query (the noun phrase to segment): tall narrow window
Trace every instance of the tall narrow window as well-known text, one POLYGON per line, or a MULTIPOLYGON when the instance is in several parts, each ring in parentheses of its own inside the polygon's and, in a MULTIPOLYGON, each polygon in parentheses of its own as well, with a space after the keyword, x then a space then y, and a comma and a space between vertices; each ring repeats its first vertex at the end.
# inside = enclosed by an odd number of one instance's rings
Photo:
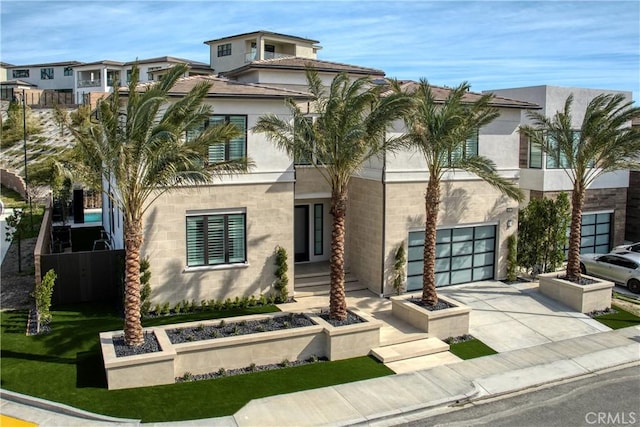
POLYGON ((530 143, 529 160, 529 167, 531 168, 542 169, 542 151, 540 146, 536 144, 530 143))
POLYGON ((314 207, 314 255, 322 255, 324 242, 323 241, 323 204, 315 204, 314 207))
POLYGON ((201 215, 186 216, 187 264, 189 267, 241 263, 245 263, 246 259, 246 237, 245 216, 244 212, 235 214, 201 215))

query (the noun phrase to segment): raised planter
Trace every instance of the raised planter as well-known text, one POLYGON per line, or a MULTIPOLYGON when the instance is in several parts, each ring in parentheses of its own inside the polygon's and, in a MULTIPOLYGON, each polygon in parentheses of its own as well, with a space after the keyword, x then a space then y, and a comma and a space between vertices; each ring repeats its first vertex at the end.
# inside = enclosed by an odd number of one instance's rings
MULTIPOLYGON (((105 332, 100 334, 103 357, 109 389, 116 389, 140 387, 174 383, 176 378, 188 373, 195 375, 216 372, 221 368, 232 369, 247 367, 252 364, 259 365, 279 363, 285 360, 303 360, 315 356, 336 360, 366 355, 375 347, 379 346, 381 323, 363 313, 353 311, 367 322, 346 326, 334 327, 315 314, 307 315, 316 325, 273 331, 172 344, 169 339, 166 331, 170 329, 219 324, 223 319, 169 325, 148 329, 154 332, 161 348, 159 352, 130 356, 116 357, 112 339, 123 334, 123 331, 105 332)), ((257 320, 286 315, 286 313, 243 316, 224 319, 228 323, 257 320)))
POLYGON ((597 281, 594 283, 584 285, 575 283, 559 278, 559 273, 547 273, 538 275, 539 281, 539 291, 543 294, 570 307, 575 310, 584 313, 611 308, 612 290, 614 286, 613 282, 608 281, 590 276, 582 275, 582 277, 597 281))
POLYGON ((449 298, 438 295, 439 299, 453 305, 452 307, 440 310, 431 311, 408 300, 415 298, 420 298, 422 293, 414 293, 391 297, 392 305, 392 314, 396 317, 425 332, 428 332, 431 336, 443 339, 465 335, 469 333, 469 316, 471 308, 449 298))

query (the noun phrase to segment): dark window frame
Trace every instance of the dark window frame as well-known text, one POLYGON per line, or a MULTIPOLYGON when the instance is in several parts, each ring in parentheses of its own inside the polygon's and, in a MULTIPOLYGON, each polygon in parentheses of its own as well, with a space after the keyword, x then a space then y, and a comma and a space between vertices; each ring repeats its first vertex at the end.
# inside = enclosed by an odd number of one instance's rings
POLYGON ((67 77, 72 76, 73 76, 73 67, 65 67, 63 71, 63 76, 67 77))
POLYGON ((246 264, 248 259, 247 254, 247 223, 246 212, 231 212, 227 213, 219 213, 195 214, 187 215, 185 221, 186 263, 188 267, 207 267, 229 265, 246 264), (222 240, 224 256, 224 260, 221 262, 210 263, 208 221, 212 217, 223 219, 223 235, 222 240), (202 237, 203 241, 202 246, 204 250, 203 259, 203 263, 194 264, 190 264, 189 259, 189 218, 201 218, 202 222, 202 237), (230 250, 229 217, 240 216, 243 218, 243 228, 242 232, 243 244, 243 256, 241 261, 230 261, 231 250, 230 250))
POLYGON ((222 44, 217 46, 217 57, 231 56, 232 54, 232 44, 230 43, 225 43, 227 44, 222 44))
POLYGON ((43 80, 53 80, 55 74, 54 69, 55 68, 51 67, 40 68, 40 72, 41 76, 40 79, 43 80))
POLYGON ((30 76, 30 70, 28 69, 15 69, 13 70, 12 71, 12 78, 29 78, 30 76))

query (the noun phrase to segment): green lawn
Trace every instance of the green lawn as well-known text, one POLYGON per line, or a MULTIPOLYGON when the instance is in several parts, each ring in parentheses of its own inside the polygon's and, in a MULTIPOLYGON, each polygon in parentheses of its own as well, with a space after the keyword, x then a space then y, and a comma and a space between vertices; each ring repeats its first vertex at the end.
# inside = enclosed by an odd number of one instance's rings
MULTIPOLYGON (((26 312, 1 312, 1 376, 2 388, 62 403, 93 412, 119 417, 140 418, 145 422, 159 422, 223 416, 233 414, 251 399, 332 385, 393 374, 388 368, 368 357, 316 364, 204 381, 125 390, 107 390, 98 337, 99 331, 122 329, 122 321, 109 309, 101 305, 85 305, 61 308, 53 310, 53 330, 49 335, 25 337, 26 312)), ((274 306, 242 310, 202 313, 145 320, 144 326, 190 321, 277 310, 274 306)))
POLYGON ((462 359, 465 360, 488 355, 497 354, 497 352, 485 344, 481 341, 477 339, 473 339, 471 340, 450 345, 450 352, 462 359))
POLYGON ((595 317, 596 320, 600 322, 614 330, 631 326, 635 326, 640 325, 640 317, 626 311, 617 306, 613 305, 612 308, 618 312, 614 314, 607 314, 595 317))
POLYGON ((28 207, 28 203, 24 200, 20 194, 13 190, 8 188, 3 185, 0 185, 0 198, 4 204, 5 208, 21 208, 28 207))

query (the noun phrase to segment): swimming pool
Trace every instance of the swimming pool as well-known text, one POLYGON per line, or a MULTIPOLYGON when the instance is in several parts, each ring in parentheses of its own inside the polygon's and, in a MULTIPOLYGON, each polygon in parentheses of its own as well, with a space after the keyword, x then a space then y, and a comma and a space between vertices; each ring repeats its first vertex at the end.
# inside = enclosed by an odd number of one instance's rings
POLYGON ((85 223, 90 222, 101 222, 102 220, 102 211, 100 210, 94 210, 90 211, 85 211, 84 214, 84 221, 85 223))

